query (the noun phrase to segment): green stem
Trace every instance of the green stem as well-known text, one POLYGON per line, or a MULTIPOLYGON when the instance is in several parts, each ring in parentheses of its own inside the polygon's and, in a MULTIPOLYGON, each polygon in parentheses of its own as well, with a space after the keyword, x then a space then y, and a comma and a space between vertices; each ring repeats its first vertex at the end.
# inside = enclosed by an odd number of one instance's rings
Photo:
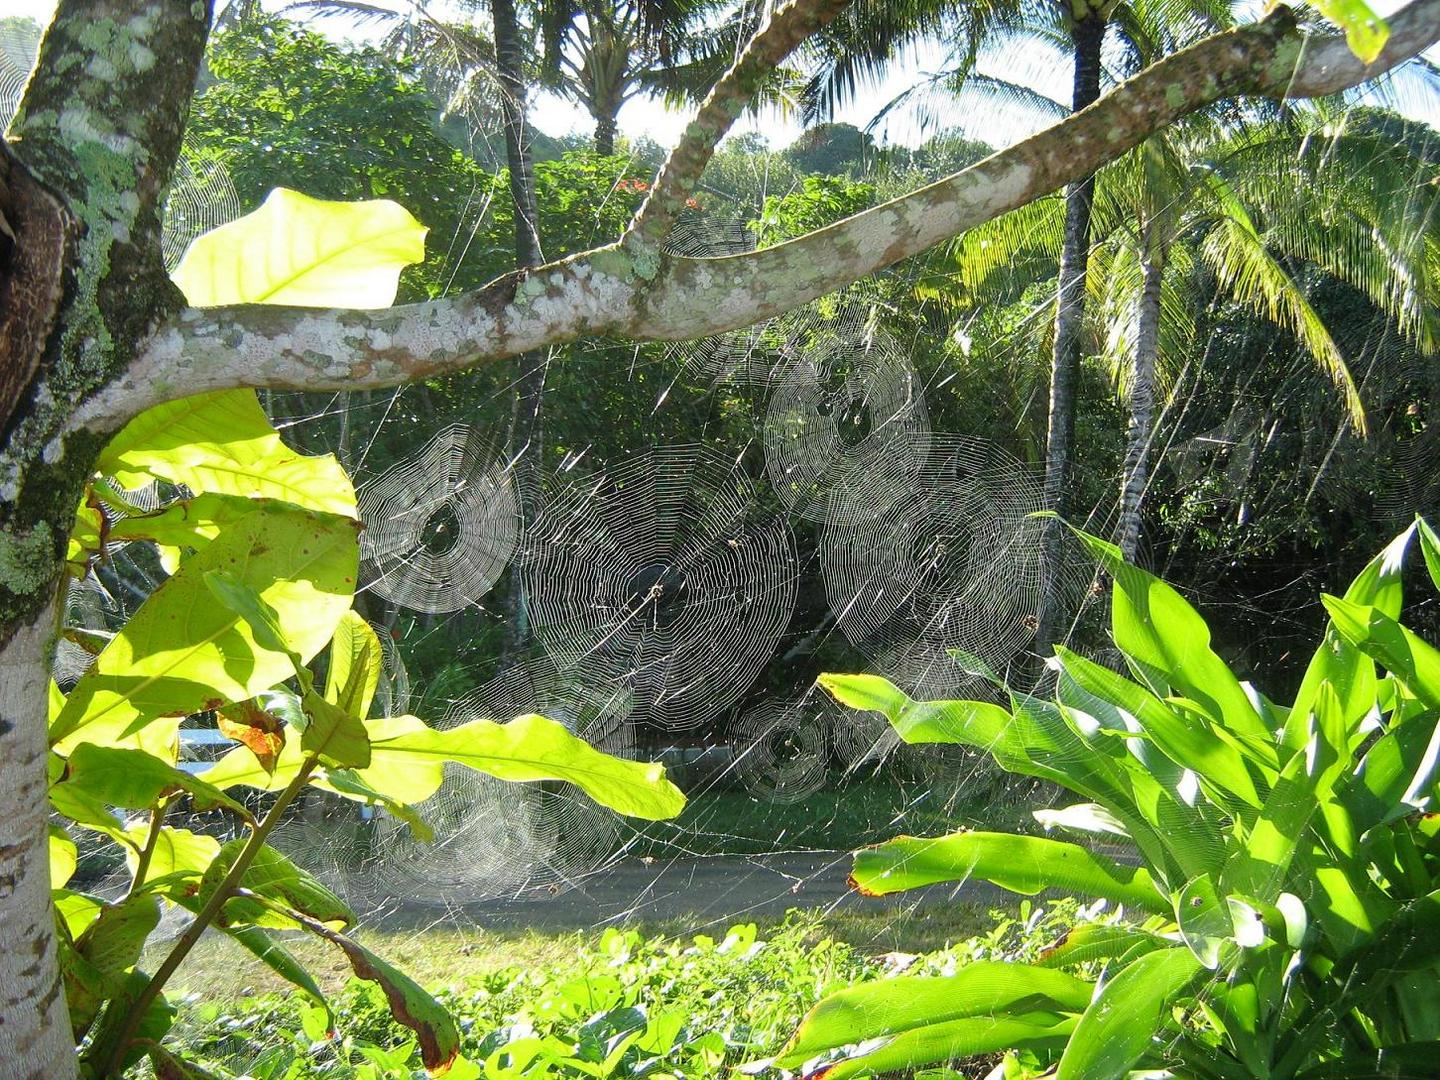
POLYGON ((143 847, 138 854, 136 867, 128 890, 124 899, 127 900, 136 895, 145 878, 162 830, 162 825, 169 803, 169 799, 162 799, 151 811, 148 833, 143 847))
POLYGON ((121 1075, 125 1049, 133 1038, 144 1015, 161 990, 229 899, 285 809, 305 785, 319 762, 313 755, 301 767, 290 783, 283 789, 270 809, 245 842, 225 876, 138 996, 129 1011, 100 1074, 101 1078, 121 1075))

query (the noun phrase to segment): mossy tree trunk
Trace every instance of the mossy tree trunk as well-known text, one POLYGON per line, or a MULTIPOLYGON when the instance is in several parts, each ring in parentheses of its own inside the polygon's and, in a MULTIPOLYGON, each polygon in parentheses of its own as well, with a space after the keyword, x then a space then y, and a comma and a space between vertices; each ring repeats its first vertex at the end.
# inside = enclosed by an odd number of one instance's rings
POLYGON ((11 233, 0 268, 0 420, 0 763, 0 1037, 0 1076, 56 1079, 75 1074, 75 1059, 54 943, 46 832, 46 716, 49 663, 68 530, 106 430, 66 433, 74 408, 122 376, 156 323, 181 306, 182 299, 164 271, 160 246, 160 206, 178 150, 211 14, 209 5, 188 0, 62 0, 41 47, 37 65, 3 151, 0 207, 11 233))

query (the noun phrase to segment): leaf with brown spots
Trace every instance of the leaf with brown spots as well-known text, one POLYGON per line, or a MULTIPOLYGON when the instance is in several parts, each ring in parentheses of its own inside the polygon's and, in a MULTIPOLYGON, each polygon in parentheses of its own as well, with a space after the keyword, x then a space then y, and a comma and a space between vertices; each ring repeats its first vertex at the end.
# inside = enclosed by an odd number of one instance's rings
POLYGON ((285 744, 285 725, 281 718, 263 708, 258 699, 253 698, 221 709, 217 716, 218 727, 221 733, 249 748, 267 774, 273 774, 277 758, 285 744))
POLYGON ((459 1053, 460 1037, 453 1019, 437 1001, 410 978, 352 939, 298 913, 295 918, 310 931, 342 948, 357 978, 377 983, 384 993, 392 1016, 400 1023, 412 1029, 417 1035, 423 1063, 430 1075, 441 1075, 450 1069, 459 1053))

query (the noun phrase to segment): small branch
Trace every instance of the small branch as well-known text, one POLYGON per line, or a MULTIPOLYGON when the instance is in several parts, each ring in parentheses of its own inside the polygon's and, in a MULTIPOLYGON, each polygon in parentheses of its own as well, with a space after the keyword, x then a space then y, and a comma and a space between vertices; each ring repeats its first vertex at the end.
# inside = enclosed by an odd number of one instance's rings
POLYGON ((244 874, 287 807, 308 781, 318 762, 317 758, 311 757, 282 791, 263 819, 246 840, 231 866, 208 900, 189 925, 131 1006, 110 1053, 100 1072, 101 1077, 119 1076, 125 1052, 148 1008, 225 904, 232 898, 244 874))
POLYGON ((739 57, 714 86, 664 164, 650 194, 638 210, 627 232, 657 245, 669 231, 686 204, 718 144, 755 97, 764 82, 798 45, 831 22, 851 0, 793 0, 773 13, 769 21, 756 33, 739 57))
POLYGON ((135 895, 143 883, 160 836, 163 823, 169 803, 169 799, 164 799, 151 810, 148 830, 145 843, 137 856, 137 863, 130 886, 125 897, 126 901, 135 895))
POLYGON ((1088 108, 946 179, 789 242, 747 254, 707 259, 671 257, 614 244, 504 278, 460 297, 375 311, 240 306, 183 311, 157 329, 128 373, 76 410, 70 427, 110 431, 152 404, 190 394, 235 387, 354 390, 392 387, 590 336, 615 336, 637 341, 695 339, 747 326, 790 310, 1063 187, 1116 159, 1174 121, 1219 100, 1247 94, 1275 98, 1332 93, 1381 74, 1440 40, 1440 0, 1415 0, 1390 19, 1391 38, 1380 58, 1368 67, 1346 59, 1348 48, 1340 37, 1307 38, 1283 8, 1259 22, 1206 39, 1148 68, 1088 108))

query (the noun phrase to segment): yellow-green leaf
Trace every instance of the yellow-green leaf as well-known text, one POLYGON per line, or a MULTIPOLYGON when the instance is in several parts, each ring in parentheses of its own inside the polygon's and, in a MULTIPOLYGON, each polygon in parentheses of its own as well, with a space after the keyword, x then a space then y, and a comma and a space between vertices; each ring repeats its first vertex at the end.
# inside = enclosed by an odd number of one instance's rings
POLYGON ((1384 48, 1389 36, 1389 27, 1364 0, 1314 0, 1315 7, 1334 23, 1344 30, 1348 45, 1358 58, 1367 63, 1373 62, 1384 48))
POLYGON ((275 188, 257 211, 199 236, 188 249, 172 276, 190 304, 197 307, 245 303, 319 307, 382 308, 393 304, 400 272, 405 265, 423 261, 425 230, 404 207, 390 200, 343 202, 316 199, 286 188, 275 188))
MULTIPOLYGON (((354 486, 334 456, 304 456, 284 444, 251 390, 227 390, 202 394, 156 406, 132 420, 110 441, 97 462, 97 469, 125 487, 141 487, 156 478, 188 487, 192 492, 279 500, 314 510, 357 517, 354 486)), ((234 508, 214 500, 177 511, 181 516, 208 515, 222 524, 233 518, 234 508)))
POLYGON ((286 640, 306 662, 327 642, 342 613, 350 607, 358 564, 357 522, 273 504, 233 525, 161 584, 99 656, 68 697, 50 732, 51 744, 65 753, 83 740, 105 745, 131 745, 172 756, 176 721, 150 723, 158 717, 173 718, 253 697, 294 674, 290 657, 259 647, 248 624, 233 611, 215 602, 204 580, 208 571, 222 568, 255 589, 279 615, 286 640))

